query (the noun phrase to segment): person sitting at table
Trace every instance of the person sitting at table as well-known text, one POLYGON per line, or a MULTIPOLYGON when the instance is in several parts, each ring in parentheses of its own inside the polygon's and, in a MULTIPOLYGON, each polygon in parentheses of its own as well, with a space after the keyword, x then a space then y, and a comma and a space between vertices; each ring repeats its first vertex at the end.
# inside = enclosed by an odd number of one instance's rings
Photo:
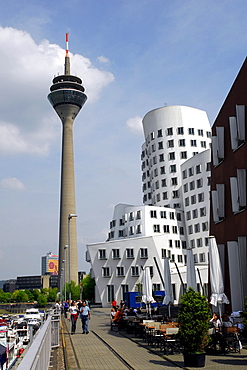
POLYGON ((228 315, 227 314, 223 314, 222 317, 222 328, 231 327, 233 326, 233 324, 228 315))
POLYGON ((116 312, 114 308, 111 308, 111 312, 110 316, 111 314, 111 319, 114 319, 116 312))
POLYGON ((128 316, 136 316, 136 312, 135 312, 133 307, 132 307, 128 310, 127 315, 128 316))
POLYGON ((123 317, 123 313, 121 308, 118 308, 118 309, 113 319, 113 322, 118 324, 118 329, 120 332, 122 325, 123 317))
POLYGON ((218 314, 214 312, 212 318, 211 320, 210 318, 210 322, 212 326, 215 330, 215 332, 219 332, 221 325, 221 324, 218 314))

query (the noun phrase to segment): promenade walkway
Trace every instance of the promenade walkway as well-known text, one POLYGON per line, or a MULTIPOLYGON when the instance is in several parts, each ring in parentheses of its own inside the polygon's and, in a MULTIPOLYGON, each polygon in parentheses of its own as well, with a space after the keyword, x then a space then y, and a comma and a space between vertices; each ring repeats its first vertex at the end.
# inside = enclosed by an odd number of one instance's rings
MULTIPOLYGON (((93 308, 91 312, 91 319, 89 325, 89 335, 82 334, 80 319, 77 323, 77 330, 75 335, 70 336, 70 321, 63 319, 63 325, 65 333, 65 339, 70 370, 85 369, 124 370, 128 369, 141 370, 151 369, 154 370, 179 369, 183 368, 183 358, 182 354, 166 356, 160 357, 161 352, 150 349, 140 338, 136 338, 132 335, 125 332, 110 331, 109 320, 109 309, 101 308, 93 308)), ((207 355, 205 369, 209 370, 244 370, 247 365, 247 350, 243 349, 240 354, 236 353, 224 355, 211 356, 207 355)))

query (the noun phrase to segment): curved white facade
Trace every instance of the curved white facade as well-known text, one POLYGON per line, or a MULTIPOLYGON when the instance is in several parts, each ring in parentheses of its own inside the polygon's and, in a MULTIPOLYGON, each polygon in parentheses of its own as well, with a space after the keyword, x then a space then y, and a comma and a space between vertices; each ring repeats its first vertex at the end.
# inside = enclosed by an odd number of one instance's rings
POLYGON ((174 208, 182 208, 181 191, 181 174, 180 167, 186 160, 210 147, 211 139, 211 131, 206 112, 198 109, 182 106, 170 106, 156 109, 147 113, 143 119, 143 125, 145 141, 142 147, 142 153, 141 158, 142 162, 143 204, 164 206, 174 208))
POLYGON ((91 263, 92 268, 91 272, 96 282, 96 301, 105 306, 109 306, 113 296, 118 302, 123 298, 123 291, 135 291, 137 285, 141 280, 142 267, 149 265, 152 279, 153 290, 164 290, 157 267, 163 272, 164 265, 163 258, 170 258, 174 299, 177 304, 182 293, 182 285, 176 268, 176 264, 185 285, 187 281, 186 271, 187 253, 187 248, 193 248, 196 269, 200 274, 196 273, 198 289, 202 290, 200 285, 202 281, 203 288, 207 290, 208 278, 208 256, 209 212, 210 168, 210 157, 211 131, 206 112, 197 109, 181 106, 170 106, 156 109, 146 114, 143 120, 145 142, 142 146, 142 155, 143 205, 138 206, 125 204, 118 204, 114 210, 107 241, 103 243, 92 244, 87 246, 87 261, 91 263))

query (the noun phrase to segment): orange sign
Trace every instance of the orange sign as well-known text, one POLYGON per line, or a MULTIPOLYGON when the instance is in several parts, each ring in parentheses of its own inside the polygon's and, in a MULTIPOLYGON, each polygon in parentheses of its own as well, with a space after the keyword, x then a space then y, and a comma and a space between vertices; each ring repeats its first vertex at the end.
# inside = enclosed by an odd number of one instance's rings
POLYGON ((53 275, 58 275, 58 260, 56 259, 48 259, 48 272, 52 274, 53 275))

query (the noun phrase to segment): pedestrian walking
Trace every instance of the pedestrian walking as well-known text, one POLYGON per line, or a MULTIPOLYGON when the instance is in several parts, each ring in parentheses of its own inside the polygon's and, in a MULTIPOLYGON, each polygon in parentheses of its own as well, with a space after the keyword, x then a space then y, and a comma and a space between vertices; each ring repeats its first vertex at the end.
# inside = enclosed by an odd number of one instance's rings
POLYGON ((89 333, 88 324, 90 317, 90 309, 88 305, 87 307, 85 300, 82 304, 82 307, 80 309, 80 316, 82 324, 82 334, 87 334, 89 333))
POLYGON ((76 324, 79 312, 76 301, 73 301, 71 305, 68 310, 70 314, 71 326, 71 335, 73 335, 75 333, 76 329, 76 324))

